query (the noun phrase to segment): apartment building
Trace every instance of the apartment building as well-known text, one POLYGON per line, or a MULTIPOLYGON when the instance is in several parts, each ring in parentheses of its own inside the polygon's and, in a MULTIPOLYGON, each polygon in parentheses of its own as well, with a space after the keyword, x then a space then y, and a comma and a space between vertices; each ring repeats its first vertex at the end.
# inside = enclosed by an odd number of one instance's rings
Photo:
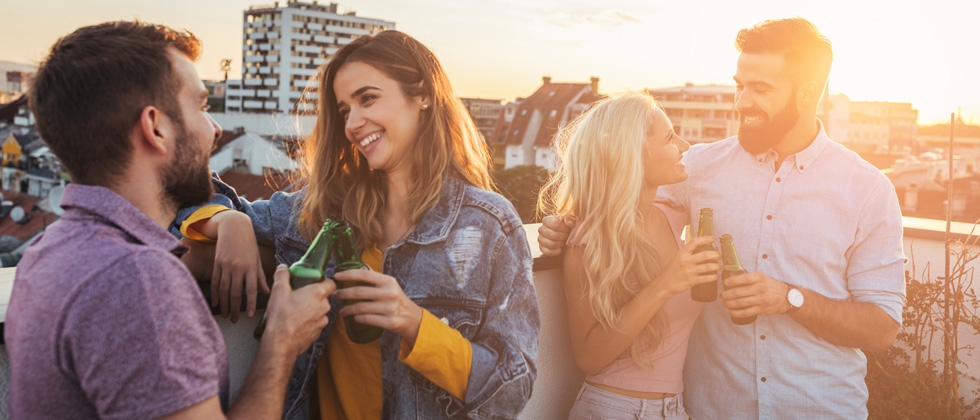
POLYGON ((312 100, 316 97, 314 76, 318 67, 327 60, 342 46, 360 36, 394 28, 396 23, 379 19, 360 17, 354 12, 339 13, 337 3, 320 4, 315 0, 311 2, 289 1, 282 5, 278 2, 271 5, 253 6, 243 12, 243 60, 241 80, 228 80, 226 112, 241 112, 286 113, 295 109, 306 110, 312 109, 313 104, 300 101, 305 91, 308 99, 312 100))
POLYGON ((653 89, 647 89, 647 92, 656 98, 673 124, 675 132, 681 137, 692 144, 713 142, 736 135, 739 119, 734 100, 736 87, 726 85, 696 85, 692 83, 687 83, 683 86, 653 89))

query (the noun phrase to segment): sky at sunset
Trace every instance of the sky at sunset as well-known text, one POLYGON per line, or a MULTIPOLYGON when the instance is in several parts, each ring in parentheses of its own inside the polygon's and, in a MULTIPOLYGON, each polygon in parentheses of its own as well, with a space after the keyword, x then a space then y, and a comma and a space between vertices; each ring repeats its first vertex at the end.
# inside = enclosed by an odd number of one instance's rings
MULTIPOLYGON (((356 11, 359 16, 386 19, 431 48, 445 67, 459 96, 511 99, 531 94, 540 84, 542 75, 551 75, 555 81, 587 82, 590 76, 599 76, 601 93, 681 85, 685 82, 731 84, 737 56, 733 43, 737 31, 764 19, 801 16, 811 20, 833 42, 835 59, 830 81, 830 93, 845 93, 850 99, 910 102, 920 111, 920 125, 944 121, 961 106, 964 120, 980 124, 980 11, 980 0, 908 0, 736 1, 700 0, 673 1, 487 0, 480 1, 392 0, 340 0, 340 11, 356 11)), ((242 11, 251 5, 272 3, 243 0, 196 0, 141 1, 135 0, 40 1, 30 2, 2 0, 0 6, 4 24, 0 26, 0 60, 35 64, 57 38, 80 26, 111 20, 136 18, 190 30, 203 40, 205 49, 197 65, 202 77, 220 79, 219 59, 233 58, 232 78, 240 78, 242 11)))

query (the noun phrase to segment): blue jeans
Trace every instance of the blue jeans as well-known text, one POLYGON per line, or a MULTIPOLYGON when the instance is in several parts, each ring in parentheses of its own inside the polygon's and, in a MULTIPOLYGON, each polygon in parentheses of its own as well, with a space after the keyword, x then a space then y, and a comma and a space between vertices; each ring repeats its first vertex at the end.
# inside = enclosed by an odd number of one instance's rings
POLYGON ((620 395, 600 389, 588 384, 584 383, 569 413, 569 420, 689 420, 684 409, 682 394, 660 400, 635 398, 620 395))

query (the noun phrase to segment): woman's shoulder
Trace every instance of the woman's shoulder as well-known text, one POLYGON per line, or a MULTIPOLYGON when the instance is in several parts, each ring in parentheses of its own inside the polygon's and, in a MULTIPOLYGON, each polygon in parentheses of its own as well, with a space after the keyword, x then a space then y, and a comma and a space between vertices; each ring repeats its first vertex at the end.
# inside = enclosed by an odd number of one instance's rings
POLYGON ((509 232, 514 229, 522 226, 522 221, 512 203, 500 194, 470 185, 465 185, 463 189, 463 198, 460 211, 460 217, 489 218, 497 222, 505 232, 509 232))

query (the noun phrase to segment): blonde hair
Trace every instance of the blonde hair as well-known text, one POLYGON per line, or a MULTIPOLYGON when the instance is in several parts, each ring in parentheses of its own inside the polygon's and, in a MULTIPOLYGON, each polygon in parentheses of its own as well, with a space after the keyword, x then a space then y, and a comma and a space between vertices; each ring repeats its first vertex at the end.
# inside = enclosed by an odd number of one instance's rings
MULTIPOLYGON (((650 95, 632 92, 597 102, 593 107, 562 130, 556 138, 560 159, 557 171, 542 189, 539 201, 539 213, 554 215, 559 218, 574 217, 579 221, 575 239, 584 246, 583 269, 585 276, 584 295, 595 318, 606 329, 620 330, 621 308, 658 274, 661 268, 660 257, 643 227, 643 213, 640 200, 644 182, 643 156, 648 124, 658 105, 650 95)), ((662 308, 651 322, 647 324, 629 349, 629 354, 638 365, 649 368, 650 364, 643 356, 660 345, 667 333, 668 326, 665 312, 662 308)))
POLYGON ((406 96, 429 98, 431 106, 422 112, 417 141, 411 149, 412 172, 408 206, 410 223, 414 225, 420 221, 423 215, 437 204, 445 176, 452 176, 469 185, 488 190, 494 189, 488 170, 491 160, 486 144, 460 100, 454 95, 447 76, 432 52, 412 37, 398 31, 388 30, 372 35, 364 35, 341 48, 332 59, 321 68, 318 76, 319 96, 316 105, 317 120, 312 134, 303 145, 308 183, 307 191, 303 200, 300 220, 301 232, 310 240, 328 218, 343 218, 357 230, 359 247, 380 243, 383 237, 383 212, 387 195, 384 171, 371 169, 367 161, 345 136, 345 120, 340 116, 333 86, 336 72, 348 62, 364 62, 398 82, 406 96))

